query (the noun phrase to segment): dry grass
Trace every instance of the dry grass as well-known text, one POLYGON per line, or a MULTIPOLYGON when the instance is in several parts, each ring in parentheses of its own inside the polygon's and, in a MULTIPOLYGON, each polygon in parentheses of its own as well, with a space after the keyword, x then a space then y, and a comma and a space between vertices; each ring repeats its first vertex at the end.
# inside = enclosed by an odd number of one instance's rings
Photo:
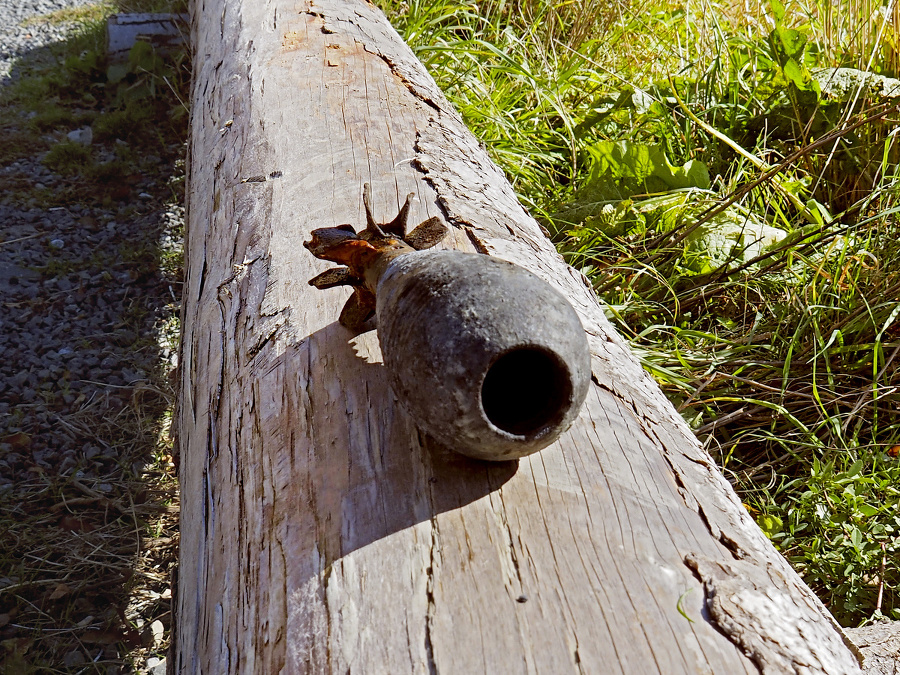
POLYGON ((0 608, 0 626, 16 635, 3 640, 2 672, 30 672, 35 668, 59 673, 75 667, 84 672, 107 672, 106 667, 125 668, 167 648, 163 632, 153 633, 153 623, 159 621, 167 634, 171 619, 169 577, 176 559, 178 500, 166 420, 171 406, 171 394, 148 385, 133 388, 130 404, 113 414, 102 396, 55 420, 77 438, 90 438, 116 458, 104 476, 91 479, 47 475, 38 470, 1 496, 0 538, 6 543, 0 562, 0 608))

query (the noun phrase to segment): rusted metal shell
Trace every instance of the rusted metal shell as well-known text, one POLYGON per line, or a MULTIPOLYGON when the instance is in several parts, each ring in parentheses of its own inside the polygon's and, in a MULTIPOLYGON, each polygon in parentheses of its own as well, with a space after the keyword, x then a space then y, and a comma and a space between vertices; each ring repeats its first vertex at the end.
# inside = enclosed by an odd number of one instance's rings
POLYGON ((381 273, 375 291, 379 341, 394 392, 422 430, 452 450, 478 459, 500 461, 524 457, 549 445, 574 422, 586 395, 590 378, 590 357, 586 337, 578 316, 564 297, 547 283, 517 265, 480 254, 433 250, 413 252, 394 258, 381 273))

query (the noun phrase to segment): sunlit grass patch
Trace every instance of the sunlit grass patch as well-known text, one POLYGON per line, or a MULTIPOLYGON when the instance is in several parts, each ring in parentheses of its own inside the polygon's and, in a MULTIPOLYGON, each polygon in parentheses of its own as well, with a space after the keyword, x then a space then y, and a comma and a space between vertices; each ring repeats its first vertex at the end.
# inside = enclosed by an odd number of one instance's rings
POLYGON ((688 1, 554 4, 540 0, 509 2, 384 2, 382 6, 513 184, 522 200, 550 231, 561 253, 590 277, 610 317, 728 475, 764 529, 847 626, 879 615, 900 618, 898 500, 893 484, 900 476, 900 357, 900 242, 897 128, 900 118, 897 50, 900 12, 874 0, 811 3, 688 1))
POLYGON ((111 2, 101 2, 97 3, 64 8, 42 15, 29 18, 22 23, 26 26, 42 23, 48 23, 52 25, 59 25, 73 23, 94 23, 102 20, 115 11, 115 4, 111 2))

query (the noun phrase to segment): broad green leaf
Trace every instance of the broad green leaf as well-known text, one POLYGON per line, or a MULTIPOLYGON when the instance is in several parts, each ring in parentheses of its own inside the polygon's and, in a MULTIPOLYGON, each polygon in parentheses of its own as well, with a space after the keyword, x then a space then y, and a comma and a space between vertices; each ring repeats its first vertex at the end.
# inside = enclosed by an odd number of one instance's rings
POLYGON ((804 79, 804 72, 802 67, 798 64, 796 60, 792 58, 788 58, 783 67, 783 71, 785 78, 793 84, 799 89, 803 90, 807 87, 810 81, 808 77, 804 79))
POLYGON ((794 60, 801 63, 803 54, 806 45, 807 39, 806 35, 796 29, 776 28, 774 32, 787 59, 794 60))
POLYGON ((675 166, 670 163, 660 147, 622 141, 617 142, 601 141, 588 148, 591 159, 591 171, 586 183, 576 196, 576 201, 608 201, 622 199, 637 195, 647 195, 679 189, 690 188, 708 189, 710 185, 708 170, 702 162, 691 160, 681 166, 675 166))
POLYGON ((783 530, 783 521, 778 516, 767 514, 759 516, 758 520, 758 524, 767 537, 771 538, 775 535, 781 533, 783 530))
POLYGON ((858 506, 858 510, 863 516, 868 517, 872 517, 878 514, 879 510, 867 503, 863 503, 858 506))
POLYGON ((769 0, 769 4, 774 16, 775 22, 777 26, 783 23, 785 15, 785 8, 783 4, 778 0, 769 0))

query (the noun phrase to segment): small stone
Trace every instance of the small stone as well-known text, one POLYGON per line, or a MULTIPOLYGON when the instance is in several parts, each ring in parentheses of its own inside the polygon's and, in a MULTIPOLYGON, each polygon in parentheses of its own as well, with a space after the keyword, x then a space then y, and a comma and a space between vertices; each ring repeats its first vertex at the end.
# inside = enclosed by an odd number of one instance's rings
POLYGON ((141 199, 148 200, 152 199, 152 195, 146 192, 142 192, 137 196, 141 199))
POLYGON ((95 231, 99 228, 99 224, 96 219, 89 215, 85 215, 80 218, 78 222, 86 229, 90 231, 95 231))
POLYGON ((154 645, 159 645, 162 641, 164 634, 164 626, 162 622, 157 619, 151 623, 150 628, 154 645))
POLYGON ((165 675, 166 671, 166 660, 152 657, 146 661, 145 672, 149 675, 165 675))
POLYGON ((81 650, 74 650, 65 654, 63 658, 63 662, 66 667, 70 668, 82 665, 86 662, 85 657, 81 650))
POLYGON ((93 138, 93 133, 91 127, 84 127, 72 131, 67 134, 68 140, 74 143, 85 145, 91 145, 93 138))
POLYGON ((60 249, 64 248, 65 244, 64 240, 60 239, 57 238, 50 241, 50 245, 51 247, 56 249, 60 249))

